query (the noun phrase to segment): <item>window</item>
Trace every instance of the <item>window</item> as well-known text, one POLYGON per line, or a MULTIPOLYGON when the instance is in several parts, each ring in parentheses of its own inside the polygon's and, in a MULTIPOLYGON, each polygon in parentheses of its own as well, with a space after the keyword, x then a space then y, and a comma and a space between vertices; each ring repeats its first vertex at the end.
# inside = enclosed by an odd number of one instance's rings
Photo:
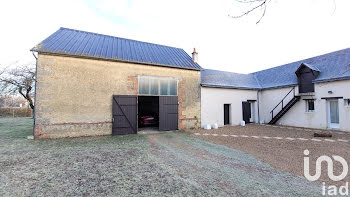
POLYGON ((350 107, 350 99, 344 99, 344 104, 346 107, 350 107))
POLYGON ((306 112, 314 112, 315 109, 314 100, 306 100, 306 112))
POLYGON ((177 80, 173 79, 174 78, 158 77, 140 76, 139 79, 139 94, 142 95, 177 95, 177 80))

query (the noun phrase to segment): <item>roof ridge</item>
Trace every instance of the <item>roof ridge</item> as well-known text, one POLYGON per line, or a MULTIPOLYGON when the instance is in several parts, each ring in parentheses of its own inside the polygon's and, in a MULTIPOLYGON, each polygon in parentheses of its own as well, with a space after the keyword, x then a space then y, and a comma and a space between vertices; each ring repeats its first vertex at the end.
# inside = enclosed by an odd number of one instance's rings
POLYGON ((251 73, 251 75, 253 75, 259 87, 262 88, 262 87, 258 79, 254 73, 251 73))
POLYGON ((100 36, 104 36, 108 37, 121 39, 129 41, 144 43, 149 44, 161 46, 172 48, 178 49, 182 49, 182 50, 184 49, 176 47, 165 45, 154 43, 148 42, 137 40, 126 38, 120 37, 104 34, 93 32, 80 30, 69 28, 64 27, 60 27, 59 31, 60 30, 65 30, 74 31, 78 32, 91 34, 100 36))
POLYGON ((317 58, 328 55, 339 52, 347 50, 350 50, 350 48, 346 48, 344 49, 339 50, 331 52, 330 52, 323 54, 319 55, 304 59, 291 62, 287 63, 277 66, 276 66, 269 68, 254 72, 248 74, 260 73, 258 72, 260 72, 273 69, 287 65, 292 64, 299 62, 303 63, 303 62, 308 60, 310 59, 317 58))

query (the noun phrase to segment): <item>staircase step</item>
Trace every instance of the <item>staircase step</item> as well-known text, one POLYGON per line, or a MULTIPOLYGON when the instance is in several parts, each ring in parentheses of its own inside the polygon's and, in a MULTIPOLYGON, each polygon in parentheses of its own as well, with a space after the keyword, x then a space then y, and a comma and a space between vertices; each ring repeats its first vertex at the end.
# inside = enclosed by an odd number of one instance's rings
POLYGON ((300 96, 296 96, 288 102, 288 104, 283 107, 277 114, 268 124, 274 124, 286 113, 300 100, 300 96))

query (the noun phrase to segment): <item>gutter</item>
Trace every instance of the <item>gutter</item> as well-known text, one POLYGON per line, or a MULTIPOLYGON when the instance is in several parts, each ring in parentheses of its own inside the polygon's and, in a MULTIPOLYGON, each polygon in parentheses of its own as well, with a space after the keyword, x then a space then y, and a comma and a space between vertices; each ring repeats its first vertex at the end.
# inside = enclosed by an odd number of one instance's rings
POLYGON ((335 81, 346 80, 350 80, 350 76, 344 76, 346 77, 341 77, 328 79, 314 80, 311 82, 315 83, 319 83, 330 82, 335 81))
POLYGON ((257 105, 258 109, 258 124, 260 124, 260 101, 259 96, 260 90, 258 90, 257 93, 257 103, 258 107, 257 105))
POLYGON ((201 84, 202 87, 206 87, 217 88, 230 89, 234 89, 249 90, 260 90, 259 88, 255 88, 243 87, 227 86, 221 85, 213 85, 205 84, 201 84))
POLYGON ((219 85, 205 84, 201 84, 202 87, 207 87, 218 88, 235 89, 250 90, 254 90, 263 91, 261 90, 276 89, 281 88, 292 87, 297 85, 299 84, 295 84, 283 85, 274 87, 262 88, 258 88, 242 87, 235 86, 219 85))

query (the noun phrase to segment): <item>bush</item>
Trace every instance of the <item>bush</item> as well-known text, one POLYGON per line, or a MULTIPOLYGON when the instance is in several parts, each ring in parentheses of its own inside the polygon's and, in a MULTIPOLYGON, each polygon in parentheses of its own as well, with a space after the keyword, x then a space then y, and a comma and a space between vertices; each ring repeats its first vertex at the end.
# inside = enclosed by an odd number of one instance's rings
POLYGON ((29 108, 0 108, 0 117, 32 117, 33 115, 32 110, 29 108))

